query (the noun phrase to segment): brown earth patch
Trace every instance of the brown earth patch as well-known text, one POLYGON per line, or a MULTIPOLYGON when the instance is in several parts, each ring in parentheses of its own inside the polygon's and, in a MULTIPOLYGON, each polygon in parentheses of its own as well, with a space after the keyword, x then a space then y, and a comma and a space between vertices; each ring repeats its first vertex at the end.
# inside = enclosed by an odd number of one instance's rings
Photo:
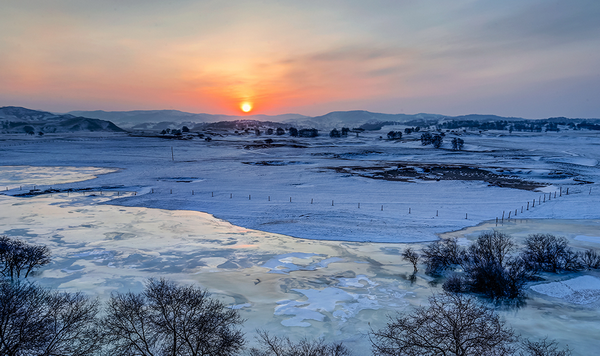
POLYGON ((525 180, 515 176, 498 174, 480 167, 460 165, 444 165, 413 163, 399 164, 395 169, 388 166, 373 166, 369 167, 359 166, 351 166, 327 167, 339 173, 354 175, 374 179, 409 182, 417 180, 431 181, 450 180, 475 181, 483 181, 492 186, 502 187, 526 190, 534 190, 541 187, 547 186, 547 184, 525 180))

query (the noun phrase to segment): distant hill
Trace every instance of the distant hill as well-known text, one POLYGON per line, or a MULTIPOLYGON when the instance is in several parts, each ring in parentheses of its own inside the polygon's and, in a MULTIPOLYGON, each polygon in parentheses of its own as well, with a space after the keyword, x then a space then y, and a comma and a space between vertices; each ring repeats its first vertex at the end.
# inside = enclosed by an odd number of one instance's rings
POLYGON ((69 114, 105 120, 109 120, 123 127, 135 129, 154 129, 179 128, 184 125, 189 126, 202 123, 210 123, 223 121, 252 120, 280 122, 286 120, 307 118, 309 117, 300 114, 264 115, 246 115, 242 116, 226 115, 218 115, 201 113, 197 114, 184 112, 176 110, 147 110, 125 111, 71 111, 69 114))
POLYGON ((389 122, 403 123, 413 120, 425 120, 438 121, 446 116, 434 114, 423 114, 425 113, 411 115, 403 114, 391 114, 377 113, 366 111, 357 110, 355 111, 339 111, 331 112, 325 115, 302 119, 291 119, 284 122, 301 127, 313 127, 322 130, 345 127, 354 128, 368 123, 389 122))
POLYGON ((6 107, 0 107, 0 132, 5 133, 52 133, 75 132, 88 131, 93 132, 97 131, 114 132, 124 132, 124 130, 109 121, 77 116, 69 114, 56 114, 19 107, 8 106, 6 107))

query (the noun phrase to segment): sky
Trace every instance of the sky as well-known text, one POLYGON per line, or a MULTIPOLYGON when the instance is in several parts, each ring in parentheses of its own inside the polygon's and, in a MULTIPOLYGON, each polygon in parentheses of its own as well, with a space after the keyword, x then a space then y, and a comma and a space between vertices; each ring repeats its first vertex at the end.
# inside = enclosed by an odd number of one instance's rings
POLYGON ((252 114, 270 114, 297 113, 312 116, 321 115, 331 111, 362 110, 385 113, 486 114, 532 118, 559 116, 600 119, 600 1, 596 0, 419 0, 362 1, 320 0, 233 0, 221 1, 161 0, 0 0, 0 106, 19 106, 55 112, 78 110, 141 110, 174 109, 197 113, 242 114, 242 103, 250 104, 252 114))

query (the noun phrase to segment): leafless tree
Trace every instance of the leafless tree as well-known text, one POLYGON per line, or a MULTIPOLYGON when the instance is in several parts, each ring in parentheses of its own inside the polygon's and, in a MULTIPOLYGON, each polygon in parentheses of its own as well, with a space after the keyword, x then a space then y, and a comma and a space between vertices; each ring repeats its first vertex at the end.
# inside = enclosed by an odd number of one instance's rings
POLYGON ((60 356, 64 355, 79 356, 90 355, 100 350, 103 338, 103 334, 100 329, 96 317, 98 310, 98 301, 90 300, 80 293, 72 294, 68 293, 52 292, 28 283, 10 283, 5 281, 0 283, 0 354, 8 356, 34 355, 47 356, 60 356))
POLYGON ((429 297, 430 307, 420 307, 410 314, 403 316, 391 317, 387 326, 370 334, 373 353, 377 356, 428 356, 439 355, 472 356, 489 355, 493 356, 512 355, 515 350, 513 344, 516 340, 513 330, 505 326, 497 314, 481 305, 474 299, 459 294, 445 293, 429 297))
POLYGON ((407 248, 405 249, 404 249, 401 255, 403 259, 412 263, 413 267, 415 274, 418 270, 417 266, 419 259, 420 255, 411 248, 407 248))
POLYGON ((267 332, 263 330, 257 330, 258 338, 261 348, 252 348, 248 351, 250 356, 351 356, 350 351, 341 343, 326 344, 322 339, 310 340, 305 338, 296 343, 292 342, 288 337, 282 337, 272 336, 267 332))
POLYGON ((20 278, 22 271, 25 271, 25 279, 34 270, 50 263, 50 251, 46 246, 29 244, 19 239, 14 239, 7 236, 0 236, 0 272, 3 276, 13 278, 20 278))
POLYGON ((519 354, 521 356, 571 356, 571 350, 567 347, 566 349, 562 350, 558 348, 558 343, 554 340, 549 340, 545 338, 537 342, 535 342, 525 339, 521 342, 521 350, 519 354))
POLYGON ((568 245, 568 241, 563 237, 559 237, 549 234, 531 234, 525 240, 525 249, 522 254, 524 259, 534 268, 544 271, 556 273, 563 270, 576 270, 582 267, 579 259, 579 255, 573 251, 568 245))
POLYGON ((600 256, 595 250, 591 249, 587 249, 587 250, 581 253, 580 256, 583 265, 588 269, 600 269, 600 256))
POLYGON ((450 268, 461 264, 463 260, 465 252, 458 244, 456 238, 451 238, 449 239, 443 239, 430 244, 425 247, 422 252, 425 262, 427 270, 427 273, 437 275, 450 268))
POLYGON ((244 335, 238 328, 243 322, 237 310, 229 309, 220 301, 210 298, 207 292, 192 286, 178 286, 172 281, 151 279, 147 282, 145 290, 141 294, 129 293, 122 294, 118 293, 112 295, 108 303, 103 325, 109 337, 109 348, 111 355, 156 356, 162 355, 219 356, 236 355, 244 346, 244 335))

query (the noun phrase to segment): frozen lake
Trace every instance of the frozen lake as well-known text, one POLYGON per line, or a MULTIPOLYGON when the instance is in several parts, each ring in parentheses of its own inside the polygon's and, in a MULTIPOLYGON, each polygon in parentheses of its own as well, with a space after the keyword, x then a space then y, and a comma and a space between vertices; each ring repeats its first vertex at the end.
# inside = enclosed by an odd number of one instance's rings
MULTIPOLYGON (((409 246, 421 248, 423 242, 454 234, 466 245, 482 231, 496 228, 520 239, 530 233, 547 232, 567 237, 577 248, 600 248, 600 195, 598 191, 598 138, 590 134, 571 138, 569 132, 556 135, 466 137, 467 153, 423 148, 415 142, 397 143, 377 140, 377 133, 341 143, 329 138, 297 140, 304 148, 284 146, 267 149, 243 148, 253 141, 246 137, 228 137, 208 143, 201 141, 175 141, 117 136, 45 137, 40 140, 12 136, 0 142, 0 184, 6 195, 0 195, 0 233, 48 245, 53 253, 53 263, 34 279, 41 284, 72 291, 79 290, 105 298, 113 291, 140 290, 147 277, 167 277, 183 283, 198 283, 242 313, 249 340, 257 326, 294 336, 319 336, 346 342, 359 353, 368 351, 368 321, 374 328, 384 325, 387 314, 406 311, 441 289, 432 278, 420 273, 411 281, 412 266, 400 259, 399 252, 409 246), (509 172, 514 177, 547 185, 536 190, 497 187, 480 180, 441 180, 413 177, 407 181, 374 179, 372 167, 396 168, 401 161, 419 167, 421 163, 474 166, 509 172), (42 191, 51 187, 59 191, 30 197, 17 197, 35 186, 42 191), (495 226, 495 218, 517 209, 517 217, 495 226), (544 195, 545 200, 526 211, 525 204, 544 195)), ((552 276, 531 286, 525 307, 499 311, 518 332, 534 337, 550 336, 575 349, 575 354, 590 354, 600 331, 600 304, 594 291, 598 272, 552 276), (565 286, 586 291, 585 303, 575 303, 565 286)))

